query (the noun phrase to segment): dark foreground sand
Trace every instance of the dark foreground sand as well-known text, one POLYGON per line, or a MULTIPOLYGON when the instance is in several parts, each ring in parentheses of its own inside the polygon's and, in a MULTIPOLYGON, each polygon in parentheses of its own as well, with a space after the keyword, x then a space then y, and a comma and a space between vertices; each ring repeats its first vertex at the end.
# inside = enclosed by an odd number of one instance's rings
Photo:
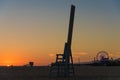
MULTIPOLYGON (((0 67, 0 80, 75 80, 75 78, 72 78, 72 77, 68 79, 66 78, 60 78, 54 77, 50 79, 48 75, 49 71, 49 67, 0 67)), ((109 66, 110 67, 104 66, 95 66, 97 67, 93 66, 78 66, 80 67, 75 67, 76 79, 77 80, 120 80, 120 66, 113 66, 115 67, 109 66)))

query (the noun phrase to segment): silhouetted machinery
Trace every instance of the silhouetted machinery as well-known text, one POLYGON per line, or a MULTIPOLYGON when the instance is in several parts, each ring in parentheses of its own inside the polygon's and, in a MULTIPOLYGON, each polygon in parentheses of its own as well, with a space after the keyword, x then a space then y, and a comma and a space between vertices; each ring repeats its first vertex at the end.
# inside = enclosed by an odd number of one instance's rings
POLYGON ((51 64, 50 72, 49 75, 51 76, 57 74, 57 76, 62 76, 67 77, 72 75, 73 77, 75 75, 73 63, 72 53, 71 49, 72 37, 73 27, 74 21, 75 7, 74 5, 71 5, 71 11, 70 15, 69 28, 67 42, 65 43, 64 52, 63 54, 56 54, 56 62, 51 64), (57 73, 54 73, 55 72, 57 73))

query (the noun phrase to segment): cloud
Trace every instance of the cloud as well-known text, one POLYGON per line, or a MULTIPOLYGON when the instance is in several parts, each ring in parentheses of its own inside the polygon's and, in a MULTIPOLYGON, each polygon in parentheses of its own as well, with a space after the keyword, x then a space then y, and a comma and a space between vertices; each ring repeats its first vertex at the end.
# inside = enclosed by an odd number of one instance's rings
POLYGON ((88 54, 87 52, 73 52, 73 56, 75 57, 80 56, 84 56, 88 54))
POLYGON ((52 53, 48 54, 50 57, 55 57, 56 55, 52 53))
POLYGON ((83 52, 79 52, 79 55, 87 55, 89 53, 83 52))
MULTIPOLYGON (((73 57, 82 56, 84 56, 88 54, 87 52, 74 52, 72 53, 73 57)), ((51 53, 49 54, 47 55, 51 57, 56 57, 56 54, 52 53, 51 53)))
POLYGON ((120 58, 120 52, 115 52, 117 53, 109 53, 109 57, 116 58, 120 58))

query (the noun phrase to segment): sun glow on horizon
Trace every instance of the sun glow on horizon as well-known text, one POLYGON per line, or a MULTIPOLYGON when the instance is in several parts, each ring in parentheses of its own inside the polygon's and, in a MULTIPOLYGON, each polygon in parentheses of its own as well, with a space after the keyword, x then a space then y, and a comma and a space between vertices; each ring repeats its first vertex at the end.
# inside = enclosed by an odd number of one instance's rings
POLYGON ((10 67, 9 63, 7 66, 8 67, 10 67))

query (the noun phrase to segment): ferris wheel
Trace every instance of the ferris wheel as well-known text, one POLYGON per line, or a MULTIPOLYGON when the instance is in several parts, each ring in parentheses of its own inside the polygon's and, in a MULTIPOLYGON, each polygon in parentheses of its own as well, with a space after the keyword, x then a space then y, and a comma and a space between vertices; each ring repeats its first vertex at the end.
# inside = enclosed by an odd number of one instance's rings
POLYGON ((105 51, 101 51, 97 53, 96 57, 97 61, 102 61, 107 59, 108 61, 109 57, 109 54, 105 51))

